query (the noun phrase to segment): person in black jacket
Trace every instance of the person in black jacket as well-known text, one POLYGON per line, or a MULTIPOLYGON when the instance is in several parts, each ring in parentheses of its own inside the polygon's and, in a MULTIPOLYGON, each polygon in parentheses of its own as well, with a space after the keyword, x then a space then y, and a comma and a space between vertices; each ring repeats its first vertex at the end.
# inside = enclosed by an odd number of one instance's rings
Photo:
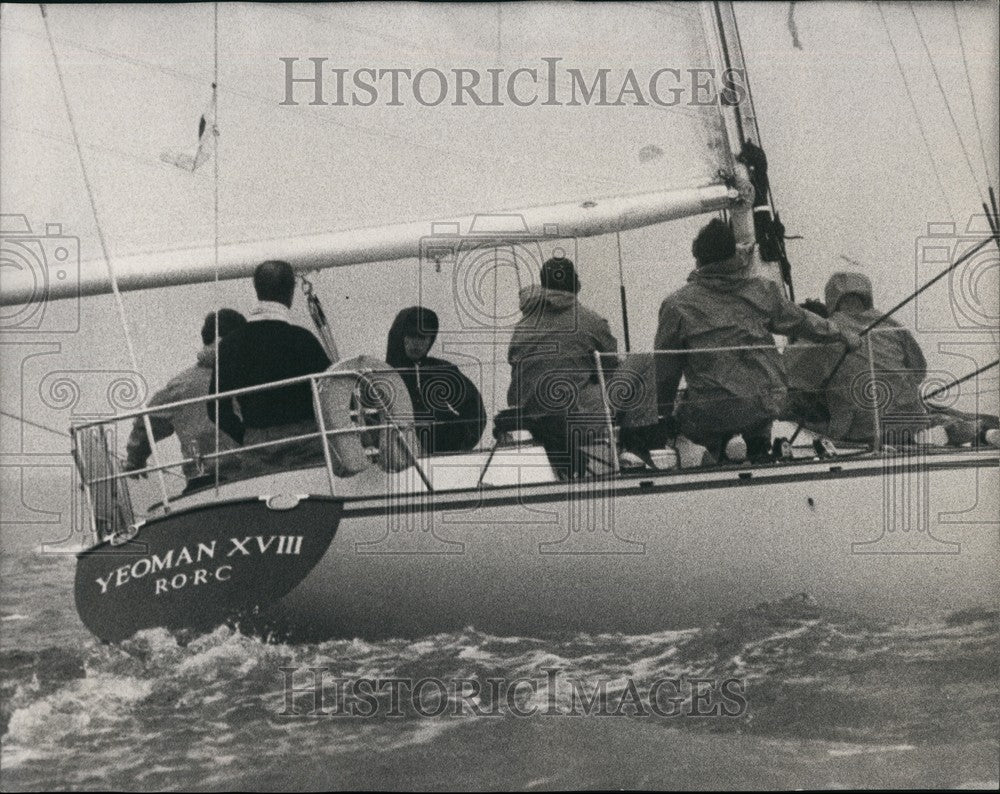
POLYGON ((416 430, 423 449, 426 453, 466 451, 476 447, 485 426, 485 412, 479 390, 453 363, 427 355, 436 340, 439 324, 437 314, 423 307, 417 306, 404 309, 398 313, 389 331, 386 356, 387 363, 397 369, 407 387, 413 405, 416 430))
MULTIPOLYGON (((258 301, 243 329, 220 340, 217 364, 219 393, 325 371, 331 363, 319 341, 310 331, 289 322, 295 284, 294 271, 285 261, 266 261, 256 268, 253 279, 258 301)), ((218 419, 220 427, 232 438, 244 445, 252 445, 287 437, 318 432, 310 384, 304 382, 219 400, 218 419)), ((323 462, 322 447, 317 438, 264 448, 255 452, 257 459, 268 468, 282 468, 323 462)), ((207 404, 210 420, 216 421, 215 401, 207 404)), ((213 375, 211 393, 216 393, 213 375)))

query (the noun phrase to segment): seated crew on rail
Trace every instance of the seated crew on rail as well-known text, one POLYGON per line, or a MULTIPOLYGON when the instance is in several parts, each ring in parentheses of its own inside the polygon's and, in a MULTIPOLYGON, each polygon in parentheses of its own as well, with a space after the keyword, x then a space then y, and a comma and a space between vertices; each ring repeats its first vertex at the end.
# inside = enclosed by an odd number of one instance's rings
MULTIPOLYGON (((216 465, 221 480, 236 479, 241 475, 241 462, 238 455, 225 456, 200 468, 196 460, 200 456, 215 452, 216 446, 216 426, 208 420, 202 403, 196 402, 149 413, 149 421, 154 441, 159 441, 175 434, 180 444, 182 456, 188 461, 181 465, 187 482, 185 492, 214 483, 216 465)), ((149 408, 209 395, 214 377, 216 325, 221 340, 243 328, 247 322, 245 317, 234 309, 224 308, 206 315, 201 330, 202 349, 198 351, 196 364, 175 376, 149 400, 149 408)), ((142 416, 135 420, 128 441, 124 471, 133 472, 145 468, 152 451, 142 416)), ((225 451, 234 449, 239 445, 226 433, 218 433, 218 450, 225 451)))
POLYGON ((934 446, 996 443, 998 418, 927 405, 921 394, 921 385, 926 378, 927 366, 922 350, 912 334, 892 318, 881 319, 883 313, 873 307, 873 290, 869 277, 857 272, 840 272, 830 276, 825 289, 826 308, 832 321, 843 329, 859 333, 876 321, 882 320, 867 335, 866 344, 849 354, 836 370, 839 354, 828 349, 791 345, 785 351, 789 377, 808 400, 797 399, 788 409, 810 429, 827 435, 835 441, 874 442, 876 423, 881 429, 881 442, 891 444, 929 444, 934 446), (815 409, 807 412, 802 410, 805 403, 815 409))
POLYGON ((715 218, 699 231, 691 249, 697 265, 688 277, 688 284, 667 297, 661 305, 654 349, 692 352, 657 353, 657 384, 660 412, 669 434, 680 433, 705 448, 715 462, 722 462, 727 442, 737 434, 744 436, 750 461, 762 461, 770 458, 771 422, 778 417, 786 401, 786 380, 781 358, 774 343, 773 334, 794 335, 817 342, 836 342, 854 349, 861 343, 857 334, 803 309, 785 298, 776 282, 750 275, 745 253, 738 250, 733 232, 727 223, 715 218), (681 376, 687 383, 686 391, 675 407, 681 376), (742 348, 738 350, 697 353, 698 348, 742 348))
MULTIPOLYGON (((290 310, 294 297, 295 277, 290 265, 283 261, 265 261, 255 269, 253 281, 258 300, 244 328, 220 341, 218 357, 218 387, 221 392, 269 383, 325 371, 331 363, 318 339, 308 330, 290 322, 290 310)), ((218 420, 221 428, 244 446, 269 442, 284 438, 318 432, 310 383, 303 383, 258 391, 219 400, 218 420)), ((246 462, 272 469, 282 469, 294 466, 322 464, 324 460, 321 441, 316 437, 254 450, 246 462)), ((207 402, 208 418, 216 422, 215 401, 207 402)))
MULTIPOLYGON (((804 426, 814 430, 821 425, 825 426, 829 421, 829 411, 819 386, 810 357, 813 345, 810 343, 797 345, 795 337, 790 336, 788 345, 783 352, 783 361, 785 368, 788 388, 786 402, 781 418, 797 422, 802 421, 804 426), (801 355, 801 365, 797 365, 799 361, 801 355)), ((818 299, 807 299, 798 305, 803 308, 825 319, 829 317, 825 304, 818 299)))
POLYGON ((428 355, 437 337, 440 320, 435 312, 421 306, 413 306, 399 311, 388 333, 386 362, 397 370, 406 386, 412 403, 415 429, 423 451, 427 453, 468 451, 476 448, 485 427, 485 411, 479 390, 453 363, 428 355))
MULTIPOLYGON (((577 296, 581 286, 572 261, 564 257, 553 257, 544 263, 540 275, 540 284, 521 289, 519 298, 522 317, 515 327, 508 350, 508 361, 511 366, 511 382, 508 392, 508 404, 518 411, 520 422, 544 448, 557 476, 563 480, 608 473, 611 469, 613 451, 607 435, 605 404, 596 367, 594 353, 617 353, 617 342, 606 319, 579 303, 577 296)), ((606 356, 601 364, 609 378, 616 368, 616 356, 606 356)))

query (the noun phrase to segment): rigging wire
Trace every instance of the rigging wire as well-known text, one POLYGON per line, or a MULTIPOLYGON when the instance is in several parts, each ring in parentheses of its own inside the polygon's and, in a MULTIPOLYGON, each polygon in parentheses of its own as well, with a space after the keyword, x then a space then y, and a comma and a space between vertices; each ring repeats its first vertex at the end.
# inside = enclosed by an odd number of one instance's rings
MULTIPOLYGON (((715 15, 717 28, 718 40, 722 50, 722 58, 724 67, 728 70, 733 68, 728 46, 724 31, 720 4, 718 0, 713 4, 715 15)), ((742 115, 739 111, 738 107, 734 107, 732 114, 736 125, 740 146, 745 139, 745 134, 742 115)), ((722 101, 720 93, 719 102, 721 106, 722 101)), ((748 82, 748 98, 750 97, 749 86, 748 82)))
MULTIPOLYGON (((997 236, 993 234, 983 239, 971 248, 966 251, 945 269, 930 279, 908 296, 874 320, 858 333, 858 337, 865 337, 890 317, 940 280, 948 275, 965 262, 970 259, 990 243, 997 240, 997 236)), ((821 389, 825 389, 852 351, 845 345, 842 354, 821 384, 821 389)), ((798 425, 789 441, 793 443, 806 423, 803 419, 798 425)))
MULTIPOLYGON (((790 261, 788 257, 785 240, 796 238, 784 234, 783 227, 780 222, 773 191, 768 178, 767 191, 767 206, 776 229, 775 234, 780 256, 778 265, 781 269, 783 287, 787 288, 787 297, 794 302, 795 294, 790 261)), ((735 46, 740 62, 743 67, 742 73, 745 83, 749 108, 749 115, 753 125, 756 144, 762 148, 762 139, 758 120, 753 100, 749 71, 746 67, 744 53, 735 10, 731 5, 730 13, 735 41, 735 46)), ((722 37, 721 16, 716 5, 720 28, 720 35, 722 37)), ((740 114, 738 108, 735 114, 739 120, 740 114)), ((727 51, 726 55, 727 63, 729 59, 727 51)))
POLYGON ((30 420, 7 411, 0 409, 0 415, 2 415, 38 429, 44 430, 53 434, 70 439, 70 435, 66 432, 38 422, 30 420))
POLYGON ((983 130, 978 115, 978 111, 969 70, 969 66, 958 16, 956 0, 952 0, 952 8, 961 54, 975 122, 977 130, 977 136, 987 181, 991 178, 989 163, 985 150, 983 130))
MULTIPOLYGON (((499 247, 493 246, 493 314, 492 345, 491 356, 493 360, 491 384, 491 416, 495 416, 498 412, 498 399, 499 365, 497 359, 497 352, 499 348, 499 332, 497 320, 499 312, 499 247)), ((503 3, 498 3, 496 7, 496 18, 495 65, 500 68, 503 58, 503 3)), ((512 243, 511 251, 512 262, 516 270, 516 250, 512 243)), ((456 270, 460 263, 456 261, 455 266, 456 270)))
POLYGON ((623 260, 621 240, 621 232, 616 230, 617 257, 620 294, 620 299, 623 327, 624 344, 626 353, 630 352, 630 333, 627 303, 626 289, 624 281, 623 266, 623 260))
MULTIPOLYGON (((113 293, 130 363, 134 371, 139 372, 137 357, 127 322, 124 304, 117 280, 117 276, 104 233, 99 214, 93 189, 87 169, 61 66, 52 36, 50 23, 45 3, 39 5, 64 106, 66 111, 85 188, 91 208, 99 243, 113 293)), ((154 435, 148 414, 143 414, 143 421, 155 466, 160 467, 154 435)), ((165 511, 169 511, 169 497, 167 492, 165 479, 161 471, 158 477, 165 511)), ((149 408, 144 396, 142 404, 143 409, 149 408)))
POLYGON ((803 46, 799 38, 797 25, 795 19, 795 4, 794 0, 790 0, 789 5, 787 19, 787 26, 792 40, 792 44, 795 49, 803 50, 803 46))
POLYGON ((620 5, 626 5, 638 9, 651 12, 665 17, 669 17, 674 20, 680 20, 692 22, 697 20, 698 11, 689 11, 695 5, 687 2, 673 3, 660 3, 654 4, 646 2, 624 2, 620 5))
POLYGON ((903 67, 898 50, 892 37, 881 2, 876 0, 875 5, 879 12, 886 34, 893 55, 922 139, 939 189, 943 197, 948 210, 950 219, 954 224, 956 216, 945 188, 929 141, 912 92, 903 67))
MULTIPOLYGON (((124 63, 150 71, 158 72, 172 78, 201 86, 204 82, 202 77, 180 70, 147 61, 92 45, 83 43, 79 40, 63 36, 56 36, 52 38, 58 44, 104 57, 110 60, 124 63)), ((8 22, 0 23, 0 30, 5 30, 45 41, 46 36, 8 22)))
POLYGON ((1000 364, 1000 359, 996 359, 990 363, 982 366, 977 369, 938 388, 923 397, 926 399, 930 399, 942 393, 949 391, 952 387, 957 386, 1000 364))
MULTIPOLYGON (((426 47, 426 42, 404 38, 399 36, 388 34, 384 31, 361 26, 356 23, 348 24, 342 19, 335 19, 322 14, 305 12, 302 7, 295 8, 287 5, 269 3, 267 4, 259 4, 256 8, 278 13, 292 15, 322 23, 334 27, 338 30, 346 30, 372 38, 388 44, 406 48, 413 52, 419 52, 422 47, 426 47)), ((315 6, 309 6, 310 10, 315 6)))
MULTIPOLYGON (((215 308, 214 315, 214 338, 215 364, 213 368, 214 388, 217 395, 220 391, 220 318, 219 238, 219 148, 218 121, 219 117, 218 96, 219 62, 219 35, 218 2, 213 2, 213 65, 212 102, 214 110, 212 121, 212 129, 208 131, 212 138, 213 181, 214 283, 215 308)), ((218 402, 216 399, 214 428, 215 442, 215 455, 219 456, 221 437, 221 415, 218 402)), ((214 489, 218 498, 220 483, 220 459, 216 456, 213 460, 214 468, 214 489)))
POLYGON ((1000 247, 1000 209, 997 202, 996 195, 991 185, 988 189, 990 200, 989 207, 984 200, 982 204, 983 209, 990 227, 997 241, 998 247, 1000 247))
MULTIPOLYGON (((89 142, 83 142, 83 147, 92 151, 111 155, 124 161, 130 160, 145 166, 155 166, 161 170, 163 163, 159 158, 148 157, 110 146, 89 142)), ((73 143, 72 139, 61 136, 44 129, 36 127, 22 126, 0 118, 0 129, 7 129, 36 136, 37 138, 72 147, 73 143)), ((191 176, 202 178, 201 171, 191 172, 191 176)))
POLYGON ((912 2, 908 2, 908 7, 914 22, 936 82, 937 87, 941 95, 971 175, 980 199, 984 201, 984 195, 976 176, 976 172, 965 144, 963 136, 943 86, 934 60, 913 6, 912 2))
MULTIPOLYGON (((744 68, 743 72, 743 76, 746 83, 747 99, 751 113, 750 118, 753 123, 754 130, 758 145, 761 145, 761 135, 757 116, 753 102, 752 92, 749 74, 749 70, 744 68)), ((736 45, 741 61, 744 60, 742 43, 739 31, 738 22, 734 10, 732 15, 734 35, 736 45)), ((773 195, 769 186, 769 200, 773 206, 773 195)))

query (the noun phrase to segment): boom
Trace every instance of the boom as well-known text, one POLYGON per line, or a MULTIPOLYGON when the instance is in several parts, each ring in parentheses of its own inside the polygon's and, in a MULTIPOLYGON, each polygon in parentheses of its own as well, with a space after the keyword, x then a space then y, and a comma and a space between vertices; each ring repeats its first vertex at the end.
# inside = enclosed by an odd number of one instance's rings
MULTIPOLYGON (((515 244, 537 240, 595 236, 734 207, 741 201, 739 191, 721 183, 702 187, 596 199, 536 207, 486 216, 472 215, 435 221, 421 221, 295 237, 226 244, 219 247, 217 269, 215 249, 208 245, 115 258, 114 264, 119 290, 138 290, 214 281, 217 273, 219 279, 247 278, 262 260, 285 259, 297 270, 308 271, 373 262, 385 262, 419 257, 438 230, 445 227, 452 238, 457 234, 473 241, 482 237, 485 245, 515 244), (480 230, 500 219, 503 229, 480 230)), ((36 273, 27 268, 6 267, 0 279, 0 306, 112 292, 107 262, 99 260, 81 263, 79 280, 53 278, 51 272, 36 273)))

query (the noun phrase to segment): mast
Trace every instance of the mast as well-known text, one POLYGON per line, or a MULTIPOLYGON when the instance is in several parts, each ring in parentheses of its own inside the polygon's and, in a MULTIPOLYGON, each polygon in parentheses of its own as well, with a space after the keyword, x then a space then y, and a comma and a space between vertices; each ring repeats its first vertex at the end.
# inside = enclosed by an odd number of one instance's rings
POLYGON ((708 10, 713 23, 709 28, 716 31, 718 50, 717 55, 723 69, 740 72, 744 78, 742 84, 746 92, 745 100, 734 103, 722 102, 731 149, 734 155, 739 154, 743 141, 748 140, 760 146, 759 133, 747 76, 747 70, 737 30, 734 10, 731 2, 713 1, 708 10))
MULTIPOLYGON (((310 271, 374 262, 386 262, 419 257, 432 249, 435 235, 443 227, 451 240, 459 234, 466 243, 474 241, 479 230, 475 220, 484 216, 470 215, 433 222, 421 221, 295 237, 219 245, 217 261, 215 246, 196 247, 113 258, 118 290, 127 291, 249 277, 260 262, 269 259, 286 259, 296 271, 310 271)), ((488 219, 506 218, 507 229, 483 233, 484 245, 506 245, 537 241, 601 235, 734 207, 741 198, 737 189, 719 184, 708 186, 579 201, 490 214, 488 219)), ((54 279, 50 273, 37 274, 26 270, 5 269, 0 284, 0 305, 11 305, 112 292, 105 261, 93 261, 81 263, 79 282, 54 279)))
MULTIPOLYGON (((720 92, 720 105, 729 143, 736 185, 742 195, 752 189, 746 167, 735 160, 742 150, 744 141, 749 141, 760 147, 759 129, 750 91, 748 74, 740 41, 732 2, 714 0, 703 5, 703 21, 706 31, 715 32, 708 37, 714 60, 723 76, 737 72, 741 77, 740 84, 745 95, 735 97, 735 101, 725 101, 725 93, 720 92)), ((754 216, 755 211, 768 211, 773 218, 773 206, 769 195, 755 197, 755 201, 742 201, 733 208, 731 215, 733 228, 740 246, 747 249, 754 248, 753 267, 758 274, 777 282, 787 293, 790 286, 785 283, 779 262, 769 262, 762 260, 757 249, 754 216)))

